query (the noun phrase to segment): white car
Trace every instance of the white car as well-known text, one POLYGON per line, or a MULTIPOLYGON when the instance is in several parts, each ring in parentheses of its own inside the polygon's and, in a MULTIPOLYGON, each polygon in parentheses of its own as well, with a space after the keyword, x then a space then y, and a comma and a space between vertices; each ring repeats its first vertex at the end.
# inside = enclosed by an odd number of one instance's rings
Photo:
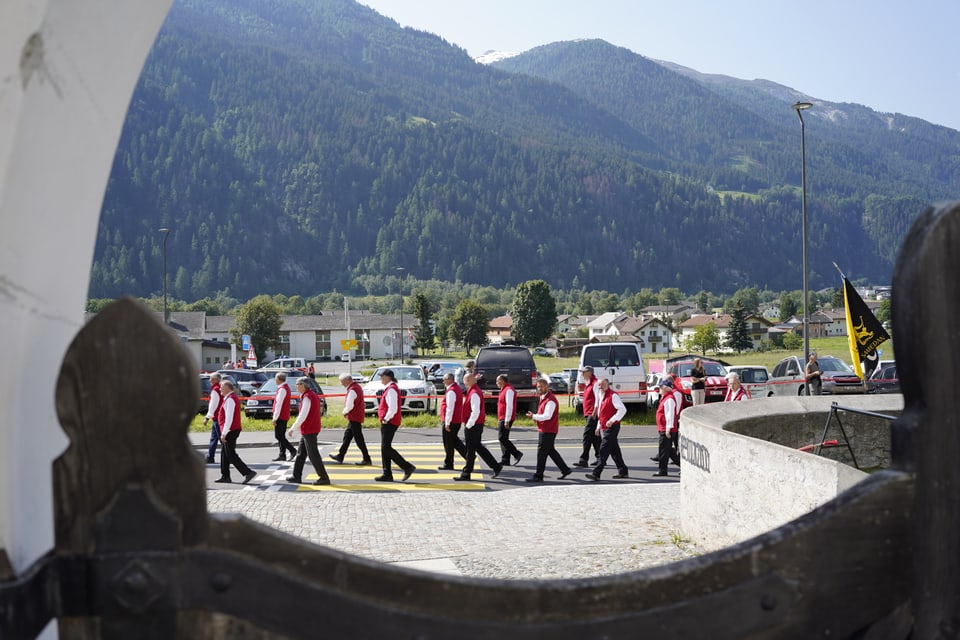
POLYGON ((398 365, 378 368, 371 377, 369 382, 363 387, 364 395, 365 412, 369 414, 376 413, 384 386, 381 382, 381 375, 384 370, 389 369, 393 371, 402 395, 401 412, 416 413, 431 412, 435 410, 436 402, 434 398, 435 388, 426 378, 422 367, 417 366, 398 365))

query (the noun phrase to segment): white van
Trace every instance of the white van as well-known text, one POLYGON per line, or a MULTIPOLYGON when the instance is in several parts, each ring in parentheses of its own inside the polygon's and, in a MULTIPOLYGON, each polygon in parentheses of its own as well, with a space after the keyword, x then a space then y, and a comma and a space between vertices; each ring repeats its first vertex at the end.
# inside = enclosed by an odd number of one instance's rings
MULTIPOLYGON (((606 342, 583 345, 580 358, 580 370, 585 366, 592 366, 595 378, 608 378, 611 387, 619 394, 624 404, 646 409, 647 405, 647 385, 645 369, 639 344, 631 342, 606 342)), ((578 390, 582 390, 583 386, 582 376, 578 376, 578 390)))

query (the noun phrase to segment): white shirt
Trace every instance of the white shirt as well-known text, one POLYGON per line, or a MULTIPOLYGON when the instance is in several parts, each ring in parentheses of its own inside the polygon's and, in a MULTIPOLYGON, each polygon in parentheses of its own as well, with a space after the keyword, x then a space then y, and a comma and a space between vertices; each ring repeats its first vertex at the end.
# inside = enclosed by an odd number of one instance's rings
POLYGON ((389 422, 396 414, 398 410, 398 397, 399 393, 397 387, 387 387, 384 392, 384 396, 387 404, 387 410, 381 422, 389 422))
MULTIPOLYGON (((613 392, 612 403, 616 409, 616 413, 607 421, 606 425, 599 425, 602 426, 606 426, 620 422, 626 414, 627 410, 619 394, 613 392)), ((598 390, 600 394, 598 398, 598 409, 605 396, 603 391, 598 390)))
POLYGON ((505 413, 504 421, 508 423, 514 419, 515 391, 512 387, 508 387, 505 393, 506 410, 505 413))
POLYGON ((278 390, 274 400, 272 419, 274 421, 278 420, 284 403, 285 403, 289 394, 289 390, 285 381, 282 385, 278 385, 278 390))
POLYGON ((342 413, 344 416, 348 415, 355 405, 357 399, 357 395, 354 388, 349 388, 347 393, 345 399, 344 409, 342 413))
POLYGON ((536 421, 545 421, 551 419, 555 412, 557 407, 557 402, 552 400, 545 405, 543 413, 537 413, 533 414, 532 419, 536 421))
POLYGON ((305 394, 301 396, 301 404, 298 417, 294 423, 289 429, 291 431, 298 430, 305 421, 309 413, 312 403, 310 397, 305 394))
POLYGON ((443 426, 451 426, 456 402, 456 393, 451 386, 447 388, 444 401, 445 403, 445 412, 443 417, 442 415, 443 426))
POLYGON ((212 420, 216 421, 217 410, 219 407, 221 399, 221 392, 216 394, 211 391, 209 398, 208 412, 205 417, 212 420))
POLYGON ((482 403, 481 394, 473 393, 470 396, 470 415, 464 426, 468 429, 472 428, 476 423, 479 418, 482 403))

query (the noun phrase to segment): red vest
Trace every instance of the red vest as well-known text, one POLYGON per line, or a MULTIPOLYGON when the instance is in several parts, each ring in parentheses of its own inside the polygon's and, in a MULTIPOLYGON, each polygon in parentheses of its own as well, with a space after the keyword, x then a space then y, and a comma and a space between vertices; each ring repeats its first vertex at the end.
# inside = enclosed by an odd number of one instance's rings
POLYGON ((512 413, 513 419, 516 419, 516 394, 514 389, 510 384, 505 384, 503 388, 501 388, 498 396, 497 413, 498 420, 505 420, 507 408, 506 399, 506 392, 509 390, 514 391, 512 413))
POLYGON ((350 412, 347 415, 348 421, 352 422, 363 423, 365 416, 365 410, 363 389, 360 384, 356 382, 352 382, 347 388, 347 394, 352 390, 356 397, 354 405, 350 412))
POLYGON ((550 433, 556 434, 559 430, 559 405, 553 393, 549 391, 541 397, 538 408, 538 413, 543 413, 548 403, 552 401, 556 406, 552 417, 546 421, 537 421, 537 428, 539 432, 550 433))
POLYGON ((469 388, 464 396, 462 415, 463 422, 466 423, 470 418, 472 411, 470 405, 471 399, 471 395, 479 395, 480 403, 479 415, 474 425, 483 425, 485 421, 485 404, 483 398, 483 393, 478 384, 475 384, 469 388))
POLYGON ((741 386, 735 393, 732 388, 728 388, 728 390, 725 397, 725 401, 739 401, 752 398, 751 397, 745 386, 741 386))
POLYGON ((596 397, 594 392, 595 390, 596 378, 592 377, 589 383, 585 385, 582 402, 583 406, 583 415, 588 417, 593 415, 596 408, 596 397))
POLYGON ((217 423, 218 425, 221 424, 222 402, 223 398, 221 393, 219 384, 215 384, 211 386, 209 400, 213 400, 214 394, 218 400, 216 413, 213 418, 217 423))
POLYGON ((231 431, 242 431, 241 418, 241 411, 242 411, 240 399, 236 392, 232 392, 224 397, 218 413, 221 417, 220 428, 221 426, 221 433, 225 433, 231 431), (233 398, 234 402, 234 408, 231 416, 225 415, 224 406, 228 398, 233 398))
POLYGON ((291 392, 289 386, 285 383, 278 386, 277 393, 275 400, 279 395, 280 388, 282 387, 286 388, 286 398, 284 403, 281 407, 278 419, 286 421, 290 418, 291 392))
POLYGON ((308 415, 300 427, 301 434, 316 434, 321 432, 321 402, 319 397, 313 390, 308 388, 302 395, 301 400, 301 408, 303 399, 310 398, 310 407, 308 415))
POLYGON ((441 421, 445 420, 447 406, 446 405, 447 392, 452 390, 455 395, 452 414, 451 424, 461 425, 463 421, 463 393, 458 384, 454 382, 446 388, 441 400, 440 407, 440 413, 441 421))
MULTIPOLYGON (((667 431, 666 418, 664 408, 666 404, 667 397, 663 397, 658 405, 656 417, 657 428, 659 432, 663 432, 667 431)), ((679 407, 676 402, 675 398, 671 395, 668 399, 674 403, 674 424, 670 426, 669 431, 673 432, 677 430, 679 416, 678 411, 679 407)))
POLYGON ((603 430, 611 426, 608 421, 616 414, 617 410, 613 402, 613 396, 617 395, 612 389, 608 389, 603 395, 603 398, 599 407, 599 424, 603 430))
POLYGON ((401 417, 402 397, 398 385, 394 382, 392 382, 385 387, 381 396, 378 408, 378 416, 382 424, 388 409, 386 397, 388 393, 395 393, 397 402, 397 413, 390 419, 389 423, 395 426, 399 427, 401 423, 401 417))

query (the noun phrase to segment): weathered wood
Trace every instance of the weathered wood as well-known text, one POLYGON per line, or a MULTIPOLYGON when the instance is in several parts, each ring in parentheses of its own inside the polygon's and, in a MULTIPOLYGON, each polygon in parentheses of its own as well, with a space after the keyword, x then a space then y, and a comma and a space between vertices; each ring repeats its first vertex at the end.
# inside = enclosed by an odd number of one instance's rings
POLYGON ((914 224, 900 251, 893 283, 893 328, 905 410, 893 427, 894 463, 903 469, 917 472, 914 513, 913 600, 916 619, 915 638, 957 637, 960 633, 960 463, 960 429, 957 393, 960 388, 960 332, 957 327, 960 310, 960 203, 950 203, 926 210, 914 224))

